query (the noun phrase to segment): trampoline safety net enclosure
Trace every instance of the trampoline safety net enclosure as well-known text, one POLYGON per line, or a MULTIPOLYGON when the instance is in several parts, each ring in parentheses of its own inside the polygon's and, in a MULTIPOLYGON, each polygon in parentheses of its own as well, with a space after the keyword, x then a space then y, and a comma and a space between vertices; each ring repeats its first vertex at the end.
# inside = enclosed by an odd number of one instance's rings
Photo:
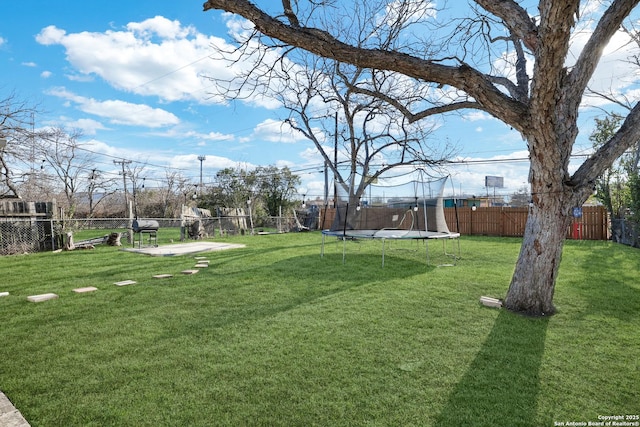
MULTIPOLYGON (((443 245, 446 254, 446 247, 444 240, 459 238, 460 234, 450 231, 445 220, 443 196, 448 177, 431 180, 426 179, 424 171, 417 170, 409 175, 410 180, 405 176, 382 180, 368 186, 362 191, 354 190, 355 177, 350 177, 348 185, 338 186, 335 215, 331 228, 322 231, 323 237, 321 255, 324 255, 324 246, 325 236, 336 236, 344 241, 355 239, 383 239, 382 252, 382 263, 384 267, 384 239, 407 239, 422 240, 443 239, 443 245)), ((429 263, 428 245, 425 245, 426 256, 429 263)), ((343 263, 345 257, 343 245, 343 263)))

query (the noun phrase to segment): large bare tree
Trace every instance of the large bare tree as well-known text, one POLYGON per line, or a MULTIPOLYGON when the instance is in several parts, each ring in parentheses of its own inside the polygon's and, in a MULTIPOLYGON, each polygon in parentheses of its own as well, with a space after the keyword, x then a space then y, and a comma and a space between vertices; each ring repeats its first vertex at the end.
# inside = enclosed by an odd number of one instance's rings
POLYGON ((33 125, 33 118, 37 110, 35 105, 30 105, 27 101, 20 99, 16 93, 12 92, 0 98, 0 197, 21 197, 20 183, 30 178, 29 163, 33 164, 33 153, 30 147, 34 138, 33 125))
MULTIPOLYGON (((238 49, 233 51, 220 51, 216 59, 227 61, 232 68, 237 57, 253 58, 254 62, 229 80, 214 76, 210 77, 222 97, 235 100, 242 99, 250 95, 274 99, 289 114, 284 121, 293 129, 312 142, 335 178, 335 183, 349 199, 350 205, 355 207, 369 185, 386 172, 401 166, 413 165, 438 167, 453 155, 448 141, 437 142, 429 138, 435 123, 427 121, 412 121, 382 98, 369 96, 370 92, 382 92, 407 108, 420 104, 426 95, 424 86, 417 85, 396 73, 366 69, 316 56, 304 51, 288 51, 285 56, 272 55, 270 47, 259 43, 247 43, 242 34, 237 34, 238 49)), ((369 36, 365 31, 353 31, 364 40, 369 36)), ((398 20, 393 24, 400 28, 406 25, 406 21, 398 20)))
POLYGON ((74 216, 79 204, 79 192, 88 190, 90 183, 89 179, 95 160, 93 154, 83 149, 81 141, 82 133, 79 129, 68 130, 61 126, 42 131, 38 141, 38 145, 35 149, 38 155, 42 156, 61 187, 67 203, 67 214, 70 219, 74 216))
POLYGON ((379 2, 375 0, 323 1, 283 0, 280 5, 268 2, 269 13, 247 0, 207 0, 203 10, 220 9, 240 15, 254 24, 252 40, 285 50, 289 46, 362 68, 393 71, 430 86, 432 90, 431 105, 416 111, 408 108, 383 92, 370 91, 370 95, 384 99, 404 113, 412 121, 444 112, 470 108, 486 112, 519 131, 527 143, 530 155, 530 183, 533 200, 520 253, 504 304, 512 311, 542 316, 555 313, 553 298, 565 236, 571 221, 572 207, 579 206, 592 194, 596 178, 640 137, 640 105, 636 103, 629 112, 618 131, 573 173, 569 172, 570 155, 578 134, 578 112, 588 84, 596 69, 604 49, 632 12, 640 0, 615 0, 596 2, 597 9, 588 11, 594 24, 581 51, 570 56, 570 41, 580 19, 580 0, 540 0, 533 15, 515 0, 474 0, 464 10, 465 16, 451 16, 448 10, 440 10, 431 21, 418 13, 431 3, 415 0, 396 0, 392 2, 379 2), (378 35, 390 28, 386 23, 408 14, 416 17, 408 31, 398 34, 385 44, 378 35), (371 36, 366 43, 355 44, 344 29, 352 22, 367 19, 371 22, 371 36), (511 63, 512 67, 500 69, 494 65, 500 60, 511 63), (438 39, 449 26, 451 37, 438 39), (440 15, 448 22, 437 22, 440 15), (450 96, 441 96, 445 90, 450 96))
POLYGON ((110 177, 97 169, 92 169, 87 177, 87 183, 86 191, 88 206, 86 214, 89 218, 94 217, 98 211, 100 205, 108 204, 111 196, 116 192, 116 180, 114 177, 110 177))

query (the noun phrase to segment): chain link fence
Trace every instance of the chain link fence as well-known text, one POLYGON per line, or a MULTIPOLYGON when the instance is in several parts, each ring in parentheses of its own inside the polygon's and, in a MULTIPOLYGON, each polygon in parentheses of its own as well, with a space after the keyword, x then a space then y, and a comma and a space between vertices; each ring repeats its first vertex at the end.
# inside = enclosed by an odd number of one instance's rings
POLYGON ((612 240, 615 242, 638 248, 640 248, 640 224, 628 220, 620 219, 615 219, 611 221, 612 233, 612 240))
MULTIPOLYGON (((0 218, 0 256, 62 249, 64 245, 64 239, 67 232, 77 233, 89 230, 107 230, 111 232, 116 231, 125 233, 131 230, 132 219, 124 218, 105 218, 67 219, 63 220, 46 218, 6 218, 0 218)), ((198 218, 197 231, 192 233, 193 223, 185 223, 181 218, 147 218, 157 221, 160 229, 165 228, 181 228, 181 238, 186 240, 255 233, 284 233, 294 231, 304 231, 317 229, 318 223, 316 212, 299 214, 291 217, 272 217, 262 218, 258 224, 253 224, 250 216, 227 216, 203 218, 198 218)))
POLYGON ((0 219, 0 255, 6 255, 28 253, 41 251, 54 250, 62 247, 61 234, 62 236, 62 228, 60 223, 54 220, 48 219, 0 219))

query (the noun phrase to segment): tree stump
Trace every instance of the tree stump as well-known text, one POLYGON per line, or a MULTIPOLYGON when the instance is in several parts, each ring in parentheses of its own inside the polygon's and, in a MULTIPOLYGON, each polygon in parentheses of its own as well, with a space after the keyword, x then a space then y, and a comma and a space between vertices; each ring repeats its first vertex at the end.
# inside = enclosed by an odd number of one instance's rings
POLYGON ((121 233, 117 233, 113 232, 115 233, 110 233, 107 239, 107 244, 110 246, 121 246, 121 240, 120 242, 121 237, 121 233))
POLYGON ((201 220, 197 219, 190 225, 189 230, 189 237, 195 239, 201 239, 207 237, 207 234, 201 220))
POLYGON ((75 249, 75 245, 73 239, 73 233, 71 232, 67 232, 65 236, 65 238, 64 249, 70 251, 75 249))

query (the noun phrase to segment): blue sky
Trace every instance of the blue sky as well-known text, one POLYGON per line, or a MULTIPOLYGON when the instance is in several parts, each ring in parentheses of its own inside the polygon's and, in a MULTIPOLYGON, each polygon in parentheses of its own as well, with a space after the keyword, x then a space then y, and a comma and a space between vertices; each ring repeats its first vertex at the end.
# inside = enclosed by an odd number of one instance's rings
MULTIPOLYGON (((228 42, 228 16, 216 11, 202 12, 202 0, 190 2, 135 0, 100 2, 74 0, 42 1, 31 2, 3 2, 0 31, 0 87, 4 95, 14 90, 20 98, 38 103, 44 112, 36 117, 35 127, 58 125, 83 130, 86 146, 99 155, 96 167, 104 171, 117 171, 113 159, 124 159, 144 163, 149 184, 165 168, 177 171, 197 184, 200 170, 199 156, 206 156, 203 166, 204 183, 209 183, 220 167, 287 166, 303 177, 302 189, 310 198, 323 196, 322 161, 310 142, 295 133, 283 131, 281 119, 287 116, 268 100, 254 99, 229 103, 211 95, 211 82, 202 75, 226 76, 230 71, 225 64, 211 59, 213 44, 221 46, 228 42)), ((526 145, 519 134, 486 114, 470 112, 463 117, 447 119, 433 136, 458 145, 460 157, 471 162, 450 168, 455 190, 470 194, 484 194, 484 175, 504 176, 505 186, 499 193, 510 194, 526 185, 528 164, 522 161, 498 162, 493 160, 527 158, 526 145)), ((594 81, 609 87, 621 76, 633 76, 633 82, 621 85, 621 91, 634 87, 638 72, 611 65, 616 58, 628 58, 628 52, 620 48, 624 40, 616 39, 594 81)), ((598 108, 584 108, 580 120, 580 136, 576 151, 584 151, 590 147, 588 136, 593 128, 593 119, 603 114, 598 108)), ((584 31, 575 41, 577 51, 588 33, 584 31)))

